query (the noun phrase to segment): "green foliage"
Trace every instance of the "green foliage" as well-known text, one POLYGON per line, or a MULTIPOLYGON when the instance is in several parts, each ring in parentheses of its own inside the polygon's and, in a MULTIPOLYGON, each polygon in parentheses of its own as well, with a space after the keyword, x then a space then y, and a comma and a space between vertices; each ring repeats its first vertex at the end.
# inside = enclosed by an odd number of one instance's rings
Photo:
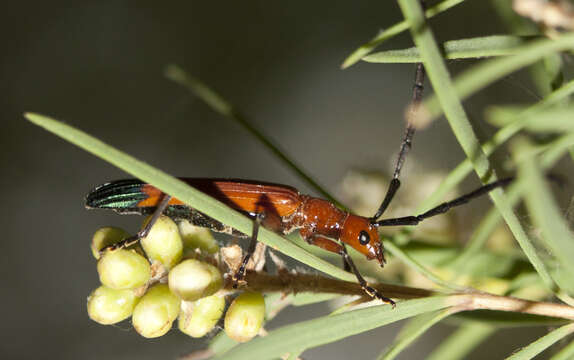
POLYGON ((398 334, 391 346, 378 358, 381 360, 390 360, 395 358, 403 350, 415 341, 431 327, 451 314, 450 309, 445 309, 420 315, 413 318, 406 323, 398 334))
POLYGON ((496 328, 487 324, 476 323, 462 324, 458 329, 445 340, 428 356, 427 360, 454 360, 465 359, 468 354, 496 331, 496 328))
MULTIPOLYGON (((518 46, 531 38, 524 37, 501 35, 497 36, 490 36, 449 41, 444 42, 441 46, 444 58, 449 60, 478 58, 513 55, 519 50, 518 46)), ((363 61, 374 63, 413 63, 420 62, 421 58, 418 49, 415 47, 406 49, 382 51, 363 57, 363 61)))
POLYGON ((574 331, 574 324, 569 324, 554 330, 525 347, 511 355, 506 359, 513 360, 522 360, 531 359, 558 341, 562 339, 566 336, 570 334, 574 331))
POLYGON ((339 340, 343 338, 424 313, 438 310, 450 306, 446 297, 428 297, 430 298, 404 301, 397 305, 396 310, 389 306, 381 305, 359 310, 355 310, 335 315, 323 317, 286 326, 270 332, 268 336, 257 338, 245 344, 223 354, 215 359, 274 359, 285 353, 307 349, 339 340))

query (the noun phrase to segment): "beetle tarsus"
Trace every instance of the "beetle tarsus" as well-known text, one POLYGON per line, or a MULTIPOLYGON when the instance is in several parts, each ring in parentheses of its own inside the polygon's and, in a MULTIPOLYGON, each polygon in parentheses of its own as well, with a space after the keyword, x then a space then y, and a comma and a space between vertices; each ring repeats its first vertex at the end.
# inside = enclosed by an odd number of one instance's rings
POLYGON ((140 241, 141 237, 142 238, 139 233, 135 235, 127 238, 121 241, 107 246, 103 248, 99 251, 100 255, 102 255, 107 252, 127 248, 135 244, 140 241))
POLYGON ((393 309, 396 307, 396 303, 391 299, 384 296, 376 289, 368 285, 362 285, 362 288, 365 293, 371 297, 371 298, 380 300, 391 305, 393 309))
POLYGON ((370 297, 374 299, 378 299, 386 303, 391 304, 394 309, 396 305, 394 301, 384 296, 376 289, 368 285, 368 284, 358 270, 352 259, 349 255, 344 244, 341 244, 341 250, 340 254, 345 262, 349 266, 353 273, 356 277, 363 291, 370 297))
POLYGON ((240 282, 242 282, 245 275, 245 271, 241 271, 241 269, 240 269, 232 275, 232 283, 233 281, 232 288, 234 289, 238 289, 240 282))

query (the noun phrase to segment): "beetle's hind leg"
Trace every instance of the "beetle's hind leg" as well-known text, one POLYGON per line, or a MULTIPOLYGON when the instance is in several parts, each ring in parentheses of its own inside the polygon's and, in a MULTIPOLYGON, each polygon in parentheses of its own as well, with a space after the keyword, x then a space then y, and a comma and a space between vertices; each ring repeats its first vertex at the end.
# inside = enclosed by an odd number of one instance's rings
POLYGON ((140 239, 145 238, 149 233, 151 229, 155 224, 160 217, 167 208, 171 197, 170 195, 164 194, 163 198, 154 211, 152 216, 150 220, 143 229, 136 234, 114 244, 105 247, 100 250, 101 254, 107 251, 112 251, 118 249, 126 248, 140 241, 140 239))

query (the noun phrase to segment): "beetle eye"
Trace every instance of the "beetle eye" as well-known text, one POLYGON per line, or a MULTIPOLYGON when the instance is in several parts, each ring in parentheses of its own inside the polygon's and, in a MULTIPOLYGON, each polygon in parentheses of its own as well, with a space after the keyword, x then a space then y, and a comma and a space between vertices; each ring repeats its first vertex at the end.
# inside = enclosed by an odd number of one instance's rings
POLYGON ((361 231, 358 238, 361 245, 366 245, 370 242, 370 238, 368 233, 367 232, 363 230, 364 231, 361 231))

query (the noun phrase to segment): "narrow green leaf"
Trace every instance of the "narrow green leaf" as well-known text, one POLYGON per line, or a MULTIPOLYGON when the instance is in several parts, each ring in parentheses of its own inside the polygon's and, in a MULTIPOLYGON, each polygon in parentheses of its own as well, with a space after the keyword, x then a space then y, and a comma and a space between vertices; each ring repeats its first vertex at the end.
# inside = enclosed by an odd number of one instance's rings
POLYGON ((272 331, 266 336, 253 339, 249 342, 236 347, 232 353, 227 353, 216 357, 217 360, 226 359, 240 360, 265 359, 272 359, 295 349, 304 350, 332 342, 407 318, 428 312, 439 310, 456 304, 449 303, 449 297, 431 297, 422 299, 409 300, 398 303, 395 309, 387 305, 376 306, 323 317, 286 326, 272 331))
MULTIPOLYGON (((501 219, 500 213, 494 208, 489 211, 473 232, 470 239, 463 250, 453 263, 453 267, 458 268, 463 272, 469 261, 479 253, 488 239, 490 235, 498 225, 501 219)), ((570 148, 574 146, 574 133, 562 136, 551 143, 545 146, 536 149, 543 154, 538 160, 544 172, 545 171, 552 168, 555 164, 570 148)), ((515 206, 521 198, 523 193, 522 188, 513 184, 508 188, 506 193, 508 201, 511 206, 515 206)))
POLYGON ((463 325, 452 334, 445 340, 427 357, 427 360, 454 360, 465 359, 467 355, 496 331, 494 327, 486 324, 476 323, 471 323, 469 324, 463 325))
POLYGON ((524 123, 524 129, 535 132, 556 132, 561 133, 574 130, 574 106, 562 107, 534 112, 527 112, 523 106, 497 106, 491 107, 487 110, 487 117, 489 122, 496 126, 506 126, 515 121, 519 116, 524 123))
POLYGON ((566 152, 571 152, 574 145, 574 133, 570 133, 559 138, 547 146, 542 146, 541 150, 543 153, 541 165, 545 171, 547 169, 556 163, 566 152), (545 165, 550 163, 550 166, 545 165))
POLYGON ((499 328, 512 328, 525 327, 542 326, 546 327, 551 326, 561 326, 570 322, 568 320, 551 317, 528 314, 523 313, 499 311, 483 310, 471 311, 458 313, 448 318, 445 322, 456 324, 467 324, 476 322, 490 325, 499 328))
POLYGON ((542 242, 551 252, 561 265, 569 274, 569 289, 574 290, 574 250, 574 239, 563 217, 562 213, 558 208, 549 189, 535 157, 527 156, 532 147, 524 140, 514 143, 513 150, 514 157, 517 159, 518 166, 519 180, 522 186, 528 189, 525 193, 526 206, 533 219, 535 224, 541 231, 541 238, 542 242))
POLYGON ((169 79, 188 89, 191 93, 203 101, 216 112, 236 122, 246 130, 256 139, 260 142, 287 166, 291 170, 325 198, 342 209, 347 209, 343 205, 328 192, 315 180, 310 176, 292 159, 268 136, 254 126, 251 121, 238 111, 227 101, 216 92, 201 81, 189 75, 179 67, 175 65, 170 65, 166 67, 165 76, 169 79))
POLYGON ((165 70, 165 76, 169 79, 177 83, 186 87, 194 94, 203 101, 216 112, 224 116, 231 117, 234 115, 233 107, 217 93, 199 80, 190 76, 178 66, 174 65, 168 65, 165 70))
MULTIPOLYGON (((401 250, 416 259, 419 263, 423 263, 435 265, 445 263, 455 258, 460 248, 457 246, 448 246, 429 243, 423 240, 418 240, 415 238, 410 241, 405 245, 400 246, 401 250)), ((386 242, 384 242, 384 243, 386 247, 386 242)))
MULTIPOLYGON (((500 213, 496 208, 492 208, 488 212, 482 219, 478 225, 474 230, 469 240, 466 244, 464 248, 453 262, 452 267, 464 273, 466 273, 465 269, 467 269, 470 262, 476 255, 480 253, 492 233, 498 226, 502 220, 500 213)), ((508 201, 513 207, 521 197, 521 190, 516 186, 511 186, 506 192, 508 201)))
MULTIPOLYGON (((535 85, 538 89, 538 93, 543 97, 555 89, 555 85, 557 85, 556 79, 559 75, 561 71, 561 60, 559 54, 552 54, 540 61, 536 62, 528 67, 529 72, 535 85)), ((539 34, 541 29, 534 22, 519 15, 514 11, 513 6, 514 2, 509 1, 491 0, 491 4, 496 14, 504 21, 512 34, 539 34)))
POLYGON ((488 160, 481 150, 480 145, 467 117, 444 61, 440 50, 429 25, 425 23, 425 20, 419 0, 399 0, 399 4, 406 18, 411 23, 411 33, 416 46, 419 50, 429 79, 435 91, 435 95, 448 120, 452 130, 467 156, 472 160, 473 166, 481 178, 486 178, 489 171, 488 160))
POLYGON ((525 347, 505 359, 510 360, 526 360, 531 359, 558 341, 570 334, 574 331, 574 324, 568 324, 554 330, 525 347))
POLYGON ((341 295, 336 294, 320 293, 318 294, 312 293, 298 293, 293 296, 293 300, 292 305, 295 306, 303 306, 331 300, 341 295))
POLYGON ((494 9, 493 13, 494 13, 501 19, 502 19, 506 26, 510 29, 512 33, 525 34, 537 34, 540 32, 540 28, 533 22, 517 14, 513 7, 513 3, 504 1, 495 0, 491 0, 491 5, 494 9))
POLYGON ((389 240, 388 242, 385 242, 385 248, 394 256, 398 258, 408 266, 412 268, 419 273, 436 284, 445 288, 450 289, 456 291, 462 291, 465 289, 455 284, 452 284, 438 277, 408 254, 399 247, 389 240))
POLYGON ((434 325, 451 314, 450 309, 444 309, 434 312, 420 315, 408 321, 403 327, 393 342, 379 358, 381 360, 390 360, 394 359, 405 349, 412 344, 429 329, 434 325))
POLYGON ((224 353, 230 350, 239 345, 238 342, 230 338, 226 335, 224 331, 221 331, 210 341, 209 348, 215 355, 219 355, 224 353))
POLYGON ((303 351, 290 351, 289 354, 289 356, 287 360, 295 360, 299 359, 299 358, 303 351))
POLYGON ((570 343, 553 356, 549 359, 552 360, 570 360, 574 358, 574 341, 571 341, 570 343))
MULTIPOLYGON (((515 55, 504 57, 500 57, 485 61, 475 66, 458 76, 454 82, 455 92, 461 100, 466 98, 481 90, 487 86, 503 78, 509 74, 529 65, 549 55, 562 51, 574 49, 574 33, 566 33, 566 34, 550 39, 537 40, 517 48, 515 55)), ((447 110, 441 100, 434 96, 430 96, 424 103, 429 112, 428 115, 433 119, 435 119, 447 110)))
MULTIPOLYGON (((463 108, 456 91, 429 26, 425 21, 419 0, 399 0, 399 4, 406 18, 411 23, 411 31, 416 45, 419 49, 428 75, 432 83, 436 96, 455 135, 466 155, 470 160, 475 171, 483 181, 495 181, 496 177, 492 172, 489 162, 480 145, 463 108)), ((551 289, 556 288, 552 278, 540 258, 509 203, 506 200, 502 190, 498 188, 488 194, 502 215, 515 238, 546 285, 551 289)), ((574 36, 571 36, 570 42, 574 41, 574 36)), ((473 82, 480 81, 474 77, 473 82)))
MULTIPOLYGON (((372 51, 381 44, 402 32, 408 29, 408 21, 402 21, 392 26, 385 30, 380 32, 372 39, 367 43, 362 45, 347 57, 341 67, 343 69, 348 68, 360 60, 366 55, 372 51)), ((465 0, 445 0, 426 11, 426 17, 431 18, 463 2, 465 0)))
MULTIPOLYGON (((514 55, 516 52, 517 47, 532 37, 522 37, 510 35, 495 35, 482 37, 447 41, 441 44, 442 52, 445 58, 450 60, 459 59, 466 59, 514 55)), ((373 63, 414 63, 421 62, 421 58, 418 49, 415 47, 405 49, 384 51, 371 54, 362 58, 363 61, 373 63)))
MULTIPOLYGON (((423 212, 438 204, 445 195, 461 182, 473 170, 471 161, 468 158, 463 161, 453 170, 449 174, 435 191, 417 207, 417 212, 423 212)), ((497 131, 493 137, 482 145, 484 153, 489 156, 497 149, 509 139, 523 129, 526 122, 520 115, 509 125, 497 131)), ((538 112, 548 107, 556 104, 569 97, 574 91, 574 80, 572 80, 543 99, 531 107, 526 111, 538 112)))
MULTIPOLYGON (((203 213, 246 234, 251 234, 252 220, 211 197, 191 187, 185 183, 133 157, 114 148, 78 129, 40 114, 26 113, 25 117, 36 125, 40 126, 85 150, 97 156, 136 177, 155 186, 164 192, 171 195, 192 206, 203 213)), ((353 275, 307 252, 293 243, 262 227, 259 232, 258 240, 309 266, 338 278, 351 281, 355 280, 353 275)))

